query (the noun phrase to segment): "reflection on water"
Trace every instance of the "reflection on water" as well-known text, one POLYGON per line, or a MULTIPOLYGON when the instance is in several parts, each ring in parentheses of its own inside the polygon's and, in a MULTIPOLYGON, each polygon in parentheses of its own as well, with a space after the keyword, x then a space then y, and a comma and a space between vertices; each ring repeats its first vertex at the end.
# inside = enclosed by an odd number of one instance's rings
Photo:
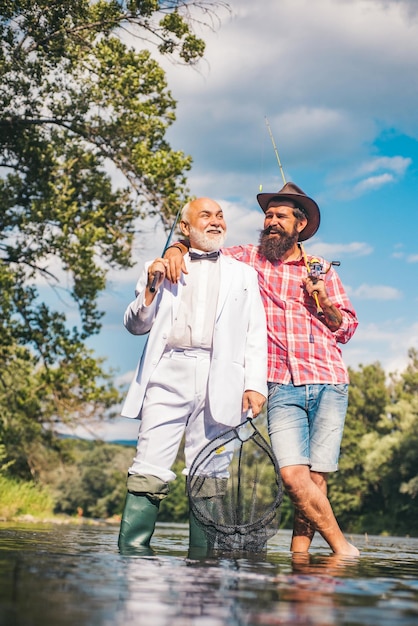
POLYGON ((288 531, 281 531, 269 543, 268 554, 234 558, 226 555, 202 559, 190 558, 187 553, 188 542, 187 527, 182 525, 158 525, 153 543, 154 554, 143 556, 121 556, 117 549, 118 526, 91 526, 12 524, 2 523, 0 527, 0 626, 120 626, 129 624, 160 626, 237 626, 314 625, 416 626, 418 622, 418 539, 356 536, 353 540, 363 553, 359 559, 342 559, 331 554, 320 538, 314 540, 312 556, 300 555, 292 558, 288 550, 290 539, 288 531))

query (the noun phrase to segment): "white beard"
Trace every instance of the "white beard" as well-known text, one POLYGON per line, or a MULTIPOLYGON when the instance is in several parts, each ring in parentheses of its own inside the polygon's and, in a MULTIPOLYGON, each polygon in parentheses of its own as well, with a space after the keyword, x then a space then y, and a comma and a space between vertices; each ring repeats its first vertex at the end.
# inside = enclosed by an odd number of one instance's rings
POLYGON ((189 238, 193 239, 194 244, 192 247, 196 248, 205 252, 209 252, 216 251, 220 249, 224 243, 226 236, 226 231, 222 231, 221 233, 217 234, 210 234, 206 232, 203 233, 193 227, 189 225, 189 238))

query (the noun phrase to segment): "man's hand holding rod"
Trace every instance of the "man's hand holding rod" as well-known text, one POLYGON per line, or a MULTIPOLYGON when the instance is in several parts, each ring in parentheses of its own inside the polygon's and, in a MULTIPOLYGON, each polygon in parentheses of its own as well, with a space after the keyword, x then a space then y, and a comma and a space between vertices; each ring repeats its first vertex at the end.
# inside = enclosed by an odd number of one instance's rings
POLYGON ((164 280, 166 275, 166 269, 168 265, 167 259, 157 258, 151 264, 148 269, 148 278, 147 285, 145 293, 145 304, 148 305, 153 301, 156 292, 164 280))

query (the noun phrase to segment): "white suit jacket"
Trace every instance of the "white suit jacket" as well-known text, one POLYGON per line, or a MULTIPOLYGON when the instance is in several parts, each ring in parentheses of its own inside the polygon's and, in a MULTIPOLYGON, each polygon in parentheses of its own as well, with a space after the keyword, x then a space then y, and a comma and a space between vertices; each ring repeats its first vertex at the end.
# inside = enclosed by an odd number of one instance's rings
MULTIPOLYGON (((220 282, 208 385, 208 397, 211 414, 215 421, 234 427, 242 421, 242 397, 245 390, 253 390, 267 396, 267 339, 265 313, 259 290, 257 275, 253 268, 234 259, 220 254, 220 282)), ((183 275, 176 285, 166 279, 162 284, 152 304, 146 308, 143 303, 144 293, 147 280, 147 264, 137 284, 136 298, 128 307, 124 316, 124 325, 132 334, 139 335, 150 333, 122 408, 122 417, 140 418, 142 405, 148 382, 163 353, 175 319, 183 286, 187 276, 183 275)), ((186 265, 190 262, 186 254, 186 265)))

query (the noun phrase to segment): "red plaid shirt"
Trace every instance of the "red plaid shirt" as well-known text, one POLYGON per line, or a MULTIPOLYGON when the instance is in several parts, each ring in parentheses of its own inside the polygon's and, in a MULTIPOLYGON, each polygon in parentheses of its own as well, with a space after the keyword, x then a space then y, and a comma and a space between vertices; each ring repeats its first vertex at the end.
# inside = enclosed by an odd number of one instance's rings
MULTIPOLYGON (((342 313, 342 323, 337 331, 333 332, 318 318, 314 299, 308 295, 303 286, 302 279, 307 276, 307 271, 303 258, 297 261, 272 263, 258 254, 258 246, 250 244, 222 249, 222 253, 233 257, 254 267, 258 274, 259 286, 266 312, 268 336, 268 381, 284 384, 292 383, 296 385, 321 383, 328 384, 349 383, 348 374, 337 342, 344 344, 353 336, 358 324, 356 314, 345 292, 339 277, 332 267, 324 276, 327 292, 332 302, 342 313)), ((326 268, 329 263, 320 258, 326 268)))

